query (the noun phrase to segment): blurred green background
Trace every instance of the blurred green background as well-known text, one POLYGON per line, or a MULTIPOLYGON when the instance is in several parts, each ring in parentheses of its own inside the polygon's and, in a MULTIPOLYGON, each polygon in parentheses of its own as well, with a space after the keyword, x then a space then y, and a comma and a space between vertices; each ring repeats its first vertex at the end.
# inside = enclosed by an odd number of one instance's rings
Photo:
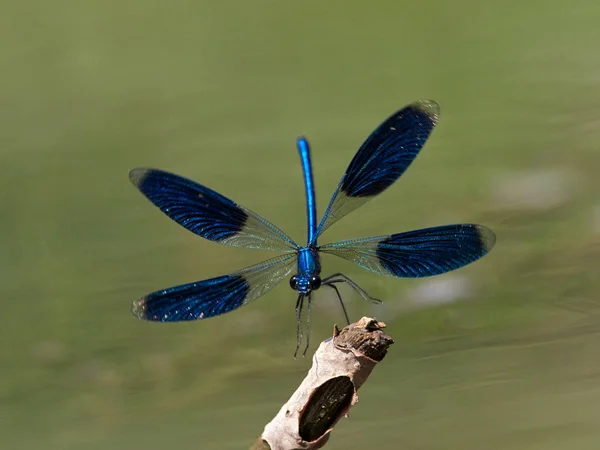
MULTIPOLYGON (((419 98, 434 98, 441 106, 441 120, 419 158, 395 186, 327 231, 323 242, 457 222, 481 222, 497 232, 497 246, 488 257, 462 270, 431 279, 403 280, 380 277, 335 258, 324 259, 324 273, 342 270, 386 304, 381 316, 397 343, 360 392, 360 402, 336 428, 327 448, 441 449, 598 449, 600 445, 599 279, 600 247, 600 88, 600 4, 595 1, 374 1, 235 2, 122 0, 4 2, 0 19, 0 192, 1 206, 0 449, 236 449, 249 447, 303 378, 311 359, 292 359, 295 342, 294 296, 286 282, 252 304, 225 316, 197 323, 163 325, 139 321, 130 315, 131 301, 153 290, 234 271, 273 254, 220 246, 196 237, 162 215, 128 182, 127 171, 136 166, 159 167, 197 180, 272 220, 299 242, 305 238, 304 195, 295 138, 303 133, 311 139, 319 208, 322 212, 345 167, 366 136, 393 111, 419 98)), ((313 313, 311 352, 344 319, 330 292, 320 290, 313 313)), ((373 313, 361 299, 345 290, 353 318, 373 313)))

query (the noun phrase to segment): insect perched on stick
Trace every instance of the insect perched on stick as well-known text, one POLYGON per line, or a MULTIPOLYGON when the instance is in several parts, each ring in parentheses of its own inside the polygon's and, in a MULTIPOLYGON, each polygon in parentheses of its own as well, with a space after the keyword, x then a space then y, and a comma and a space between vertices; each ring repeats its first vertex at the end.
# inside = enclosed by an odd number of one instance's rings
MULTIPOLYGON (((133 302, 133 313, 140 318, 151 321, 174 322, 209 318, 234 310, 263 295, 295 270, 295 274, 289 279, 291 288, 296 291, 297 341, 295 356, 302 340, 301 315, 305 299, 307 303, 309 324, 312 292, 322 287, 328 287, 334 290, 341 304, 346 320, 350 322, 337 285, 346 283, 368 302, 381 303, 341 272, 321 278, 320 253, 333 254, 381 275, 409 278, 415 278, 439 275, 464 266, 480 258, 490 251, 495 242, 495 234, 484 226, 472 224, 453 224, 388 235, 345 240, 323 245, 317 243, 319 236, 334 223, 388 188, 405 172, 427 140, 439 117, 439 106, 433 101, 421 100, 405 107, 388 118, 362 144, 343 175, 320 222, 317 225, 317 213, 309 143, 303 136, 297 140, 305 187, 308 225, 307 245, 301 247, 270 221, 208 188, 185 178, 161 170, 137 168, 130 172, 130 179, 149 200, 173 220, 188 230, 208 240, 231 246, 279 251, 282 255, 230 274, 156 291, 133 302)), ((307 336, 305 354, 310 344, 307 336)))

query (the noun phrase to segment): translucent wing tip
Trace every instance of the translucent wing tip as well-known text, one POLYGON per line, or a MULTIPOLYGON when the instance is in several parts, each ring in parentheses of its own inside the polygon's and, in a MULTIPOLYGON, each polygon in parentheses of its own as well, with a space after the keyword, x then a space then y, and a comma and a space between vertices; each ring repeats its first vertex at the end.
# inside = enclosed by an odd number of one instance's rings
POLYGON ((140 168, 134 168, 136 169, 132 169, 129 173, 129 178, 132 183, 133 184, 137 187, 139 188, 150 171, 150 169, 140 168))
POLYGON ((484 226, 480 225, 472 225, 477 231, 481 244, 483 250, 487 253, 493 248, 496 242, 496 236, 494 232, 490 229, 484 226))
POLYGON ((138 317, 139 319, 148 320, 149 320, 148 314, 148 310, 145 298, 141 298, 133 302, 132 308, 132 312, 134 316, 138 317))
POLYGON ((425 100, 420 100, 410 105, 410 107, 414 109, 427 116, 433 123, 437 123, 439 119, 440 111, 440 107, 437 102, 432 100, 428 100, 424 99, 425 100))

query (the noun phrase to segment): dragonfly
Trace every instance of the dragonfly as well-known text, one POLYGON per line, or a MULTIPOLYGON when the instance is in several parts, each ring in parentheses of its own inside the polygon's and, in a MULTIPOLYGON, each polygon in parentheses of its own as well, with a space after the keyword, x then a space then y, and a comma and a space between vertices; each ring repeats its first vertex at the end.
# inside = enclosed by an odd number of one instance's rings
MULTIPOLYGON (((307 303, 307 322, 310 327, 310 309, 313 292, 325 287, 331 288, 339 300, 347 323, 349 318, 338 287, 344 283, 369 302, 380 304, 380 300, 371 296, 349 277, 339 272, 321 278, 321 254, 332 254, 380 275, 403 278, 418 278, 438 275, 466 266, 487 254, 495 244, 495 234, 485 226, 467 223, 446 225, 393 234, 345 240, 322 245, 317 242, 321 234, 337 221, 386 190, 403 174, 418 155, 438 121, 440 109, 436 101, 419 100, 404 107, 390 116, 369 135, 352 159, 335 190, 321 220, 317 222, 316 198, 309 142, 305 137, 298 138, 297 142, 304 182, 308 228, 306 245, 301 246, 270 221, 208 187, 166 171, 148 168, 135 168, 129 172, 130 181, 157 207, 171 219, 193 233, 211 241, 230 246, 277 251, 281 255, 229 274, 159 290, 134 301, 132 311, 135 316, 148 321, 177 322, 211 318, 237 309, 264 295, 292 273, 288 283, 297 294, 295 309, 297 328, 296 356, 303 337, 301 320, 304 301, 307 303)), ((309 327, 304 355, 309 347, 310 331, 309 327)))

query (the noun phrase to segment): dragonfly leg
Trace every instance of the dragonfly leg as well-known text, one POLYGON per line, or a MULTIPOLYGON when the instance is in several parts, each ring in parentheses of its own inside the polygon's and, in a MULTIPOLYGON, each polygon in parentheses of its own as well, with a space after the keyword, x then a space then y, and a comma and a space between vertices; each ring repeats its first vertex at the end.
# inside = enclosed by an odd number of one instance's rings
MULTIPOLYGON (((342 307, 347 324, 350 325, 350 322, 348 314, 344 303, 340 293, 337 287, 333 283, 329 282, 330 283, 326 282, 322 285, 332 288, 336 293, 342 307)), ((338 281, 343 283, 343 280, 338 281)))
POLYGON ((302 311, 304 296, 303 294, 300 294, 297 300, 295 308, 296 313, 297 325, 297 343, 294 354, 294 358, 296 358, 298 350, 300 346, 302 338, 301 315, 302 311))
POLYGON ((355 282, 351 279, 345 275, 341 273, 335 273, 330 275, 322 280, 322 283, 329 285, 337 283, 346 283, 361 295, 361 297, 370 303, 378 305, 382 305, 384 303, 382 301, 371 296, 355 282))
POLYGON ((311 296, 312 295, 308 294, 307 303, 308 303, 307 308, 307 318, 306 322, 307 326, 306 331, 306 346, 303 353, 303 357, 305 357, 309 347, 310 343, 310 332, 311 326, 310 328, 311 310, 312 303, 311 300, 311 296))

